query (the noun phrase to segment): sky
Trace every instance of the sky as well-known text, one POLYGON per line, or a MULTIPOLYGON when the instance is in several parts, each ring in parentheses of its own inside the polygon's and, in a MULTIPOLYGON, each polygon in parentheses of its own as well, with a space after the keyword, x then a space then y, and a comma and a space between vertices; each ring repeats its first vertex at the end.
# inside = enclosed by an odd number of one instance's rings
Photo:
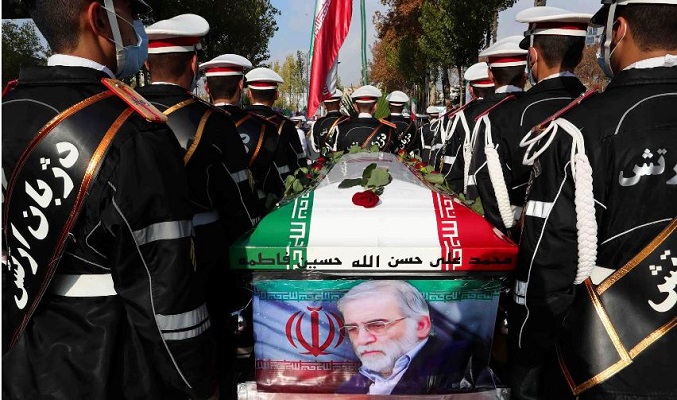
MULTIPOLYGON (((307 54, 310 46, 310 35, 314 13, 315 1, 309 0, 271 0, 271 4, 281 12, 277 17, 278 30, 269 43, 270 62, 280 61, 281 64, 289 54, 296 54, 297 49, 307 54)), ((359 85, 361 80, 360 4, 359 0, 353 0, 353 14, 349 33, 339 53, 339 73, 342 85, 348 86, 352 84, 359 85)), ((533 0, 518 0, 513 6, 499 14, 498 38, 513 35, 522 35, 527 25, 515 21, 515 15, 520 11, 533 6, 533 0)), ((600 7, 600 0, 547 0, 547 6, 564 8, 570 11, 594 14, 600 7)), ((386 7, 382 5, 380 0, 366 0, 367 32, 367 59, 371 61, 371 46, 376 40, 375 29, 372 22, 373 17, 376 11, 385 12, 386 7)))

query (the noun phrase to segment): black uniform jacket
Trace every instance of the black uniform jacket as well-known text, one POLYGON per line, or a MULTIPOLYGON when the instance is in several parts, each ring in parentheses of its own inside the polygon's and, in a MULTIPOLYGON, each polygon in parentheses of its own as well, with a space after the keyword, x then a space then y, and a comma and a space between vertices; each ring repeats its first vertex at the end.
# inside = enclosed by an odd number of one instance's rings
POLYGON ((395 143, 396 151, 401 150, 406 150, 407 153, 414 152, 415 154, 419 154, 421 149, 421 137, 417 133, 416 123, 412 120, 400 114, 394 115, 391 114, 384 119, 396 125, 397 127, 395 133, 396 138, 395 143))
POLYGON ((253 105, 245 108, 245 111, 251 112, 262 117, 276 125, 278 136, 280 136, 280 149, 276 163, 282 179, 291 174, 298 168, 307 166, 307 159, 297 131, 293 122, 281 114, 269 107, 262 105, 253 105))
MULTIPOLYGON (((464 191, 464 173, 465 159, 463 151, 463 146, 466 136, 465 126, 459 121, 444 146, 442 153, 442 164, 441 173, 445 174, 445 179, 452 190, 459 193, 464 191), (453 162, 447 162, 444 160, 453 160, 453 162)), ((505 97, 504 93, 494 94, 492 93, 486 97, 477 99, 470 104, 455 117, 460 118, 462 113, 468 125, 469 131, 471 135, 475 124, 475 118, 505 97)))
MULTIPOLYGON (((425 344, 410 362, 409 366, 391 392, 392 395, 414 395, 451 393, 460 390, 460 385, 471 357, 471 349, 470 342, 462 340, 446 342, 436 337, 431 336, 425 344)), ((347 382, 340 385, 336 392, 347 394, 366 394, 373 382, 363 374, 357 373, 347 382)))
POLYGON ((476 161, 475 156, 480 151, 484 156, 484 132, 485 126, 481 121, 481 116, 488 112, 487 116, 498 110, 518 98, 525 94, 520 90, 519 92, 501 93, 494 93, 487 96, 481 106, 482 111, 480 112, 473 108, 473 114, 469 116, 469 124, 472 119, 471 134, 475 131, 475 137, 471 137, 471 142, 474 143, 471 160, 466 160, 463 156, 461 171, 461 185, 463 185, 463 168, 466 163, 470 162, 467 190, 466 195, 473 200, 479 197, 475 180, 475 174, 477 169, 485 167, 486 163, 486 157, 482 156, 482 162, 476 161), (513 96, 513 100, 504 100, 509 96, 513 96))
MULTIPOLYGON (((614 269, 622 267, 657 235, 677 214, 677 68, 658 67, 647 69, 631 69, 622 71, 612 80, 603 93, 586 100, 562 117, 581 129, 592 170, 596 220, 598 224, 596 265, 614 269)), ((566 133, 558 133, 553 141, 534 163, 533 183, 529 187, 516 275, 518 289, 509 314, 510 340, 515 362, 526 370, 534 370, 544 362, 544 356, 552 351, 564 321, 576 320, 580 310, 571 307, 575 297, 587 295, 583 285, 573 286, 578 264, 576 216, 570 164, 572 138, 566 133)), ((600 385, 582 394, 600 398, 630 398, 673 399, 677 397, 674 375, 675 356, 677 352, 677 332, 674 328, 658 341, 646 349, 625 368, 600 385)), ((656 274, 656 285, 661 284, 668 273, 676 271, 673 258, 673 263, 665 262, 662 271, 656 274)), ((664 300, 665 294, 656 289, 654 302, 664 300)), ((626 320, 632 325, 641 321, 629 313, 626 320)), ((649 299, 637 299, 645 304, 649 299)))
POLYGON ((365 148, 368 148, 374 145, 378 145, 380 151, 389 152, 394 151, 395 125, 387 121, 374 118, 375 117, 361 117, 355 116, 340 123, 337 127, 335 149, 337 151, 345 151, 355 145, 365 148))
POLYGON ((236 128, 229 114, 197 98, 178 85, 166 84, 155 84, 142 87, 137 91, 164 113, 168 113, 168 124, 173 130, 181 145, 188 152, 183 156, 193 196, 195 214, 214 212, 218 213, 218 220, 213 222, 194 220, 194 225, 209 229, 209 243, 216 244, 207 251, 222 251, 224 242, 231 243, 248 230, 260 219, 262 208, 254 193, 250 178, 251 173, 248 168, 248 158, 236 128), (195 102, 180 108, 180 103, 190 100, 195 102), (222 234, 214 230, 212 224, 221 226, 222 234), (220 235, 224 240, 217 239, 220 235))
POLYGON ((427 163, 431 163, 431 149, 436 135, 439 131, 441 122, 443 122, 438 118, 433 118, 428 120, 428 122, 423 124, 418 130, 418 136, 420 137, 421 147, 421 158, 423 162, 427 163))
MULTIPOLYGON (((269 195, 278 200, 284 195, 284 182, 280 175, 276 161, 279 156, 282 139, 277 133, 277 127, 271 122, 256 114, 246 111, 235 105, 229 104, 218 107, 230 113, 248 154, 248 164, 254 178, 257 195, 264 203, 269 195)), ((281 166, 289 170, 289 164, 281 166)))
MULTIPOLYGON (((181 160, 182 151, 166 124, 150 123, 134 114, 122 126, 112 143, 91 186, 49 289, 17 344, 3 356, 3 398, 12 399, 166 399, 207 398, 215 391, 212 361, 213 338, 202 292, 195 284, 191 259, 191 211, 188 185, 181 160), (48 293, 62 274, 111 274, 117 295, 90 297, 66 297, 48 293)), ((108 75, 90 68, 57 66, 22 69, 17 87, 3 98, 2 176, 10 177, 18 159, 34 135, 53 117, 81 100, 106 90, 100 80, 108 75)), ((3 307, 13 301, 10 284, 3 272, 3 307)), ((88 133, 86 128, 73 132, 73 140, 88 133)), ((9 221, 22 227, 25 221, 9 221)))
MULTIPOLYGON (((496 146, 511 204, 517 207, 517 217, 524 203, 525 191, 531 167, 522 164, 525 149, 519 147, 521 138, 532 128, 565 106, 585 91, 584 85, 574 76, 565 76, 544 80, 535 85, 517 100, 508 102, 489 113, 492 141, 496 146)), ((474 165, 479 166, 475 170, 475 182, 483 207, 486 219, 493 225, 504 231, 507 229, 504 225, 499 212, 495 193, 489 176, 484 149, 485 131, 481 129, 478 133, 472 161, 474 165)))
POLYGON ((341 118, 347 119, 349 117, 338 111, 329 111, 326 115, 318 119, 312 126, 310 136, 312 151, 317 154, 321 154, 323 149, 331 150, 335 139, 335 129, 341 118))

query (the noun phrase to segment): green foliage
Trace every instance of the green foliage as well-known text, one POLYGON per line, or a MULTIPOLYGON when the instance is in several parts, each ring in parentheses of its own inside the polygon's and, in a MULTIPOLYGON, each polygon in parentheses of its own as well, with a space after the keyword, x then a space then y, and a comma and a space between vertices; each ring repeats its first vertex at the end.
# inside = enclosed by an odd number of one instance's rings
POLYGON ((302 52, 297 50, 296 55, 288 54, 282 66, 277 63, 274 64, 272 69, 276 71, 284 80, 283 84, 279 85, 280 98, 276 102, 276 106, 293 111, 301 111, 301 107, 307 97, 307 92, 308 82, 306 70, 307 70, 306 55, 302 52))
POLYGON ((219 0, 164 0, 153 3, 153 13, 149 22, 167 19, 185 13, 193 13, 203 17, 210 23, 210 31, 204 40, 204 61, 225 53, 234 53, 246 57, 257 67, 269 58, 268 43, 278 28, 274 17, 281 12, 273 6, 270 0, 219 0))
POLYGON ((364 170, 361 178, 351 178, 345 179, 339 184, 338 188, 347 188, 360 185, 364 188, 373 192, 378 195, 382 194, 385 186, 392 182, 392 177, 387 168, 378 167, 376 163, 370 163, 364 170))
POLYGON ((20 67, 34 65, 45 65, 46 61, 48 50, 41 44, 37 30, 33 22, 29 21, 19 25, 11 21, 3 21, 2 26, 2 86, 4 87, 9 81, 18 78, 20 67))

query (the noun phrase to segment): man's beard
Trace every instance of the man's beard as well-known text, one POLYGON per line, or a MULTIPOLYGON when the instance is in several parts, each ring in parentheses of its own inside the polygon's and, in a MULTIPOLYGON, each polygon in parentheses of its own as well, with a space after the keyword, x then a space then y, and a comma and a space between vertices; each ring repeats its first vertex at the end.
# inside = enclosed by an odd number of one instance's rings
POLYGON ((408 326, 403 336, 398 340, 387 340, 383 342, 360 346, 355 346, 355 351, 362 362, 364 368, 381 375, 390 374, 394 367, 396 361, 418 344, 419 340, 414 326, 408 326), (365 351, 375 351, 382 352, 368 355, 361 356, 365 351))

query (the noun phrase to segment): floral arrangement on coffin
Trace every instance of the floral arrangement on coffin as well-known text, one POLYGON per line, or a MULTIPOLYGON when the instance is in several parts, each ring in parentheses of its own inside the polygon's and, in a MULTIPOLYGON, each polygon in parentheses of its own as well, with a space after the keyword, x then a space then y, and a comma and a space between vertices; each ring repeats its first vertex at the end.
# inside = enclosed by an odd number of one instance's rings
POLYGON ((480 215, 484 215, 484 211, 479 197, 475 200, 467 199, 463 193, 455 193, 448 185, 443 175, 438 172, 431 166, 427 164, 417 155, 409 153, 405 150, 400 150, 397 152, 398 160, 408 166, 413 173, 422 178, 424 182, 427 182, 432 189, 438 192, 454 195, 464 204, 480 215))
POLYGON ((352 198, 352 202, 356 205, 367 208, 371 208, 376 206, 380 200, 379 196, 384 192, 384 187, 392 181, 392 177, 387 168, 378 167, 376 163, 370 163, 364 170, 361 178, 349 178, 344 180, 339 184, 338 188, 347 188, 360 185, 366 190, 355 193, 352 198))
MULTIPOLYGON (((284 200, 288 200, 315 188, 319 182, 327 173, 339 158, 346 153, 351 154, 363 152, 380 152, 379 147, 375 145, 365 149, 358 146, 353 146, 346 152, 341 151, 325 153, 309 166, 299 168, 285 179, 285 187, 284 200)), ((386 168, 379 167, 375 164, 370 164, 364 170, 361 178, 349 178, 338 184, 341 189, 361 185, 366 189, 354 195, 352 199, 354 204, 368 208, 376 206, 385 186, 391 182, 392 178, 386 168)), ((398 160, 408 166, 412 172, 427 182, 432 190, 456 196, 461 202, 480 215, 485 215, 479 198, 475 200, 466 199, 462 193, 456 193, 451 190, 445 181, 444 176, 422 161, 420 157, 405 150, 401 150, 397 152, 398 160)))
POLYGON ((312 164, 307 167, 299 167, 294 173, 287 176, 284 183, 285 187, 284 198, 285 200, 296 197, 314 188, 334 164, 344 153, 342 152, 332 152, 316 159, 312 164))

